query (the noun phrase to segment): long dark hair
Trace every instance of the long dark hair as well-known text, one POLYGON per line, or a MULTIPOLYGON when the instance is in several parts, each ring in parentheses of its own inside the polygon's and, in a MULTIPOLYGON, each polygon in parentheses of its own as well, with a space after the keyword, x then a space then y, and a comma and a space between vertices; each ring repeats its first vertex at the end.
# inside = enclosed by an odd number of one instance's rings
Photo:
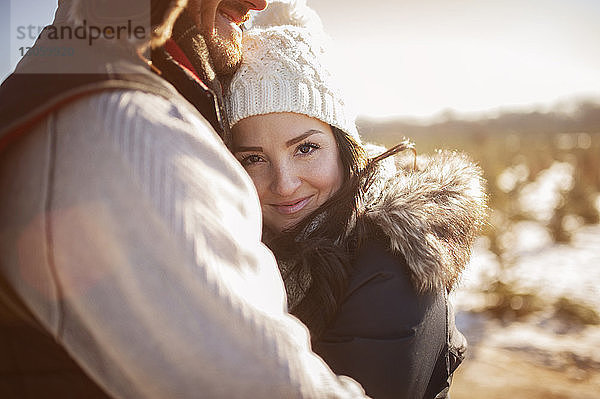
POLYGON ((281 233, 276 234, 266 231, 264 240, 276 256, 286 288, 290 312, 300 319, 309 329, 313 340, 319 338, 337 311, 346 289, 351 271, 352 261, 356 251, 372 229, 361 217, 360 210, 363 197, 375 177, 376 167, 380 161, 406 148, 411 148, 409 142, 404 142, 376 157, 369 159, 365 149, 351 136, 346 134, 339 129, 332 127, 344 171, 344 182, 339 190, 315 211, 291 228, 281 233))

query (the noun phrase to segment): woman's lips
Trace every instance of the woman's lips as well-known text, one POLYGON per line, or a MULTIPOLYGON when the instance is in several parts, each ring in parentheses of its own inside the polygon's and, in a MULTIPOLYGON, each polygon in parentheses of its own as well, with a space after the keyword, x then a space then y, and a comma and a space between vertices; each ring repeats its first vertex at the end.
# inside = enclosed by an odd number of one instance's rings
POLYGON ((312 196, 307 197, 284 204, 272 204, 271 206, 279 213, 285 215, 289 215, 297 212, 304 208, 311 200, 312 196))

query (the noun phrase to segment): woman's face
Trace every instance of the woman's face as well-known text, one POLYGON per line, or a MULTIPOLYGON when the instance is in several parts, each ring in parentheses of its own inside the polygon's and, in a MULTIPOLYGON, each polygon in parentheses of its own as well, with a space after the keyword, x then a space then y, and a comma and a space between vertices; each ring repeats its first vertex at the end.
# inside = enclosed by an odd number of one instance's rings
POLYGON ((232 127, 234 156, 239 160, 251 177, 257 189, 261 204, 264 222, 267 227, 277 232, 293 226, 321 205, 339 189, 343 180, 343 168, 335 138, 329 125, 317 119, 294 113, 273 113, 249 117, 240 121, 232 127))

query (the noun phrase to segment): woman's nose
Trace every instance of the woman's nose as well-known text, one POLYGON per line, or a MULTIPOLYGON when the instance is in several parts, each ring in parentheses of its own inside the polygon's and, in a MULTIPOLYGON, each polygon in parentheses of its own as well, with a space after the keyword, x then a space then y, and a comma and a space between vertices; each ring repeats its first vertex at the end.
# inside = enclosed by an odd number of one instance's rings
POLYGON ((297 173, 287 166, 280 166, 276 168, 273 174, 271 183, 270 188, 273 193, 279 196, 284 197, 288 197, 294 194, 301 184, 301 180, 297 173))

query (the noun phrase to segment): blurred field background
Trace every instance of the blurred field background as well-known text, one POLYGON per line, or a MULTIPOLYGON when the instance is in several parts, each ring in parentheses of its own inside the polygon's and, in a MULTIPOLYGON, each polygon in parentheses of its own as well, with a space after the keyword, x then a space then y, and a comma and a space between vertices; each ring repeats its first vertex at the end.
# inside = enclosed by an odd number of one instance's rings
POLYGON ((556 106, 545 111, 501 112, 493 116, 464 120, 448 111, 429 124, 390 119, 386 121, 362 119, 360 125, 363 137, 389 147, 405 136, 415 142, 420 154, 440 149, 450 149, 467 152, 482 168, 488 185, 491 222, 477 243, 469 269, 453 298, 457 312, 457 324, 469 341, 468 357, 457 373, 452 389, 453 398, 597 398, 600 390, 600 231, 600 104, 584 100, 556 106))

